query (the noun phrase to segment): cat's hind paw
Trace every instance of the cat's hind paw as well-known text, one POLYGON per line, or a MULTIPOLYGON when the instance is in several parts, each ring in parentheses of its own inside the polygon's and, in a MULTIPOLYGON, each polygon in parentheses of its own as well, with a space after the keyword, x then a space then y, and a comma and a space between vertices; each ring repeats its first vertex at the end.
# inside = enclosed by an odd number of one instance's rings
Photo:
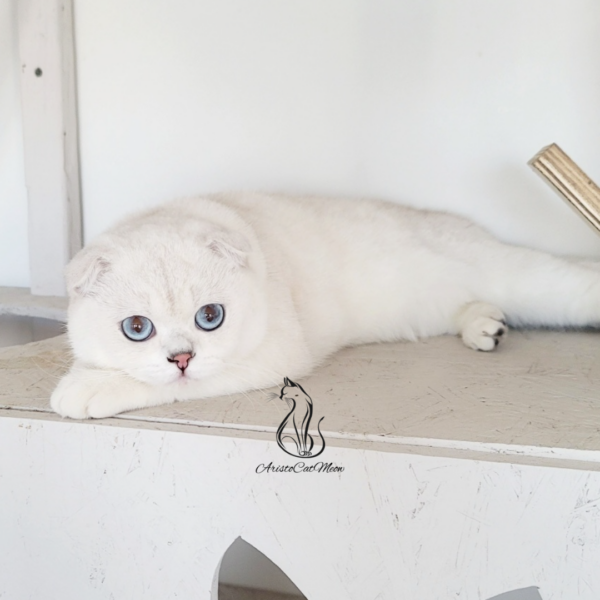
POLYGON ((458 317, 459 330, 465 345, 473 349, 483 351, 490 351, 494 350, 502 339, 506 336, 508 329, 503 312, 495 306, 481 302, 475 302, 467 305, 462 309, 458 317))

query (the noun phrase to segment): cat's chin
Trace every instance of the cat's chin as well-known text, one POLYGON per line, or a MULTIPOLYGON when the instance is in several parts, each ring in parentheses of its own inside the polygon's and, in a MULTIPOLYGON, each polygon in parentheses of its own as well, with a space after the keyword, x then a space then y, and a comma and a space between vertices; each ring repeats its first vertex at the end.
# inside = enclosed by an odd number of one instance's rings
POLYGON ((186 375, 181 375, 176 377, 171 381, 170 385, 186 387, 194 383, 199 380, 186 375))
POLYGON ((163 377, 141 377, 137 374, 124 372, 123 373, 138 382, 152 387, 152 388, 175 389, 185 389, 194 384, 199 382, 202 378, 193 378, 186 375, 185 376, 177 375, 174 376, 170 375, 163 377))
POLYGON ((166 385, 175 389, 187 389, 191 386, 196 385, 208 378, 211 374, 208 373, 200 375, 189 375, 185 374, 176 376, 171 379, 166 385))

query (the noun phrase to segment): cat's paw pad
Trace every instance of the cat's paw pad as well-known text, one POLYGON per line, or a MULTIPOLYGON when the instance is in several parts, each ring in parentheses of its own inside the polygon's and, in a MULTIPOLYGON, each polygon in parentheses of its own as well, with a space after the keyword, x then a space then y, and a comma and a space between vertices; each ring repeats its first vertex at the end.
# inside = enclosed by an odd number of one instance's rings
POLYGON ((500 314, 493 316, 481 316, 474 319, 463 329, 462 334, 463 341, 467 346, 476 350, 485 351, 491 351, 495 349, 508 332, 508 328, 503 314, 499 311, 500 314))

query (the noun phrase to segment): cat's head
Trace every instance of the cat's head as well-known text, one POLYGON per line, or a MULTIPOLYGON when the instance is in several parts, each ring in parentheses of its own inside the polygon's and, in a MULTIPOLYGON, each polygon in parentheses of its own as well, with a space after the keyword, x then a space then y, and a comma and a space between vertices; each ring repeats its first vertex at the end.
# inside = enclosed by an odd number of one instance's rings
POLYGON ((131 223, 102 236, 79 253, 68 266, 66 273, 70 298, 68 330, 75 357, 94 367, 121 370, 138 380, 152 384, 184 384, 219 372, 225 362, 233 362, 251 352, 264 337, 267 317, 263 274, 255 250, 245 236, 197 219, 185 221, 164 219, 159 222, 145 221, 139 227, 131 223))

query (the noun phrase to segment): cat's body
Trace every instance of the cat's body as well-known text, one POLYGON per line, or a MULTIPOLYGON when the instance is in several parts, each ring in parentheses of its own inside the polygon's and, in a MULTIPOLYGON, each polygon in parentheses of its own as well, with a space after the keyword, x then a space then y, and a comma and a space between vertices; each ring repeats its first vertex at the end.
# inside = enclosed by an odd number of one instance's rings
POLYGON ((285 376, 299 379, 340 347, 362 343, 417 338, 443 334, 460 334, 468 347, 492 351, 506 330, 504 319, 515 325, 582 326, 600 323, 600 271, 595 263, 557 258, 532 250, 505 245, 466 219, 442 213, 415 210, 384 202, 290 197, 255 194, 233 194, 177 201, 129 218, 90 244, 73 260, 66 273, 70 297, 69 336, 77 362, 52 395, 52 407, 60 414, 76 418, 109 416, 125 410, 169 402, 225 394, 276 385, 285 376), (152 321, 153 333, 146 341, 131 341, 122 333, 124 319, 138 315, 152 321), (223 324, 207 331, 194 322, 195 312, 208 305, 213 319, 215 307, 224 307, 223 324))

